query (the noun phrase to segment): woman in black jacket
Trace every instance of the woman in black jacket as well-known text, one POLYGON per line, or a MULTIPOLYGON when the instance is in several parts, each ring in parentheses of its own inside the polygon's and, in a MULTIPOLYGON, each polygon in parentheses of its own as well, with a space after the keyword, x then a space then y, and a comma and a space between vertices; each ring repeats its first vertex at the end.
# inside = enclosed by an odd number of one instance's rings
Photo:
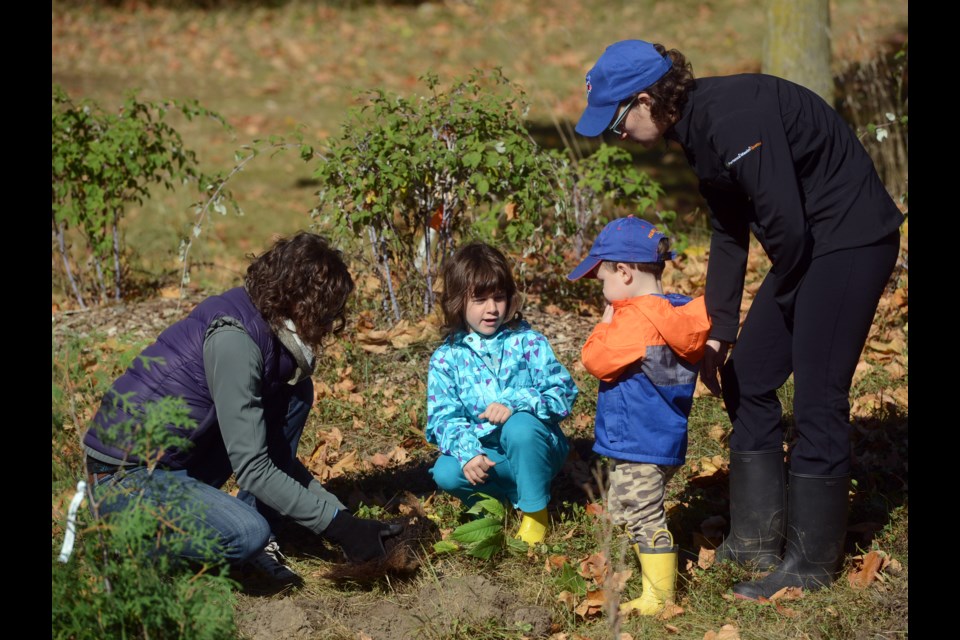
POLYGON ((683 53, 637 39, 610 44, 586 77, 587 106, 575 129, 582 135, 597 136, 607 131, 650 148, 663 138, 679 143, 698 178, 700 191, 709 205, 712 231, 705 295, 713 326, 700 376, 710 392, 723 396, 731 422, 730 503, 731 531, 718 550, 718 558, 761 569, 777 568, 765 578, 735 585, 735 596, 752 599, 768 597, 786 585, 814 589, 831 584, 842 563, 847 514, 850 466, 849 388, 880 297, 896 263, 902 214, 886 191, 871 160, 847 123, 820 97, 802 86, 770 75, 750 74, 695 79, 683 53), (751 231, 773 263, 739 332, 739 313, 751 231), (789 453, 789 487, 786 479, 780 405, 776 390, 794 376, 794 412, 797 440, 789 453))

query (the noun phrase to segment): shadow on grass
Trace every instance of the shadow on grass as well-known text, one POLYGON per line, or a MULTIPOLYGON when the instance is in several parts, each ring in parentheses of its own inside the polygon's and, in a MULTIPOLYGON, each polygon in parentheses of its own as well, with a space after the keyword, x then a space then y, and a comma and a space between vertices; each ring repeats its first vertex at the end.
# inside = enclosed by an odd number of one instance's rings
MULTIPOLYGON (((845 554, 858 555, 868 549, 876 536, 890 523, 893 513, 908 503, 908 465, 907 416, 894 411, 879 417, 852 421, 851 444, 852 461, 851 476, 851 497, 845 546, 845 554)), ((718 544, 720 540, 706 536, 700 527, 707 518, 720 515, 729 523, 729 492, 728 473, 721 471, 710 476, 689 479, 678 499, 681 506, 668 514, 668 524, 682 548, 689 547, 692 557, 696 558, 700 545, 718 544)), ((785 415, 784 420, 789 432, 793 421, 792 415, 785 415)))

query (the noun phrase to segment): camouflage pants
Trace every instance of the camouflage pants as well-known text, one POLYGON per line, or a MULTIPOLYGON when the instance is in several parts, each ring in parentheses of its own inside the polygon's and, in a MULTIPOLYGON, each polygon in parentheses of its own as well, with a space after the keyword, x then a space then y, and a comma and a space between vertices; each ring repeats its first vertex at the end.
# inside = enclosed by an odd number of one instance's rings
POLYGON ((632 542, 645 546, 653 546, 655 542, 661 545, 669 542, 662 533, 655 541, 653 536, 657 530, 667 529, 664 501, 666 485, 680 466, 666 466, 649 463, 638 463, 612 459, 609 475, 608 510, 615 525, 624 525, 632 542))

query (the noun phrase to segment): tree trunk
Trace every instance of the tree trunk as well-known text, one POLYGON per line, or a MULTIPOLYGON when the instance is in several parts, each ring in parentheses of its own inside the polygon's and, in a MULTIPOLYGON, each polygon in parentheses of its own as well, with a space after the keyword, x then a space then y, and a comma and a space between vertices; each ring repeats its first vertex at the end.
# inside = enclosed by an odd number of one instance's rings
POLYGON ((767 15, 762 64, 763 72, 790 80, 813 90, 833 107, 834 101, 834 86, 831 65, 831 40, 829 0, 767 0, 767 15))

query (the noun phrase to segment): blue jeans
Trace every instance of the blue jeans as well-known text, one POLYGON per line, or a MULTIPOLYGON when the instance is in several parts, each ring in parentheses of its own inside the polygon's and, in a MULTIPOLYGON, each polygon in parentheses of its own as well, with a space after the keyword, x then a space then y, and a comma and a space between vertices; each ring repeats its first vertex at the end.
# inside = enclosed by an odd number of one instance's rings
MULTIPOLYGON (((276 523, 280 516, 243 489, 234 497, 219 489, 233 472, 221 440, 219 448, 214 447, 193 457, 187 469, 173 470, 156 468, 151 472, 143 466, 102 478, 96 484, 96 497, 108 496, 99 504, 101 514, 118 511, 136 501, 145 506, 172 510, 168 515, 175 526, 183 526, 190 532, 204 533, 204 541, 186 539, 176 553, 182 557, 198 560, 208 559, 211 552, 233 564, 241 563, 264 549, 271 535, 271 523, 276 523), (107 488, 118 489, 107 496, 107 488)), ((299 442, 313 399, 312 383, 308 379, 291 388, 291 394, 285 413, 265 411, 267 426, 266 446, 271 460, 280 468, 294 475, 302 474, 302 466, 294 463, 299 442)), ((300 482, 310 482, 306 477, 300 482)))
POLYGON ((558 426, 546 424, 528 412, 519 412, 511 416, 502 427, 482 439, 484 453, 497 464, 488 471, 488 479, 482 484, 474 486, 467 480, 457 459, 448 455, 441 455, 430 471, 439 488, 455 496, 469 506, 477 500, 472 495, 481 492, 512 503, 514 507, 526 512, 535 512, 546 508, 550 498, 550 487, 552 480, 560 471, 569 451, 569 443, 558 426))

